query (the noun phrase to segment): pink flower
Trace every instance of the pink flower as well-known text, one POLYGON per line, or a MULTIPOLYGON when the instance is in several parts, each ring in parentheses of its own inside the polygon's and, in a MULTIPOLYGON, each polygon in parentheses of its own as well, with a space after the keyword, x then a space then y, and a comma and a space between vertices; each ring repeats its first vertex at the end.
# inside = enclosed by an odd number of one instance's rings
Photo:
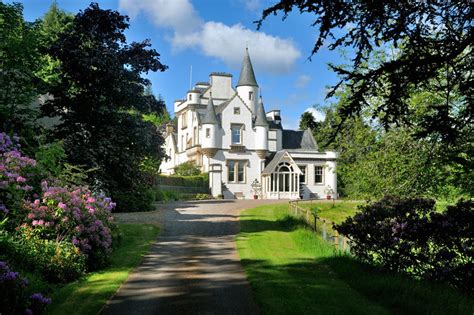
POLYGON ((22 177, 23 176, 18 176, 16 179, 16 180, 18 183, 22 183, 26 182, 26 178, 22 177))
POLYGON ((33 226, 38 225, 38 220, 33 220, 32 223, 33 226))
POLYGON ((58 207, 61 209, 65 210, 67 207, 67 205, 62 202, 59 202, 58 207))

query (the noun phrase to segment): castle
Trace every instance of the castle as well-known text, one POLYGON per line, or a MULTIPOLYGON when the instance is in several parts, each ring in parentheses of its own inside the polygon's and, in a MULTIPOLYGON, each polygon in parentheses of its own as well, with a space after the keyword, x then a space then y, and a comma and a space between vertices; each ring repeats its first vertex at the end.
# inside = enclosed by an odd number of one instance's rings
POLYGON ((337 197, 337 180, 335 172, 337 153, 329 151, 321 152, 310 130, 299 131, 283 129, 279 110, 265 111, 262 99, 259 95, 259 89, 247 48, 244 58, 238 82, 234 89, 231 74, 214 72, 210 74, 209 82, 197 82, 193 89, 187 92, 186 98, 174 101, 174 111, 177 118, 177 131, 170 123, 167 127, 164 147, 169 158, 161 163, 160 170, 162 174, 173 174, 175 166, 188 161, 192 161, 201 168, 203 172, 209 172, 210 192, 215 197, 232 198, 297 199, 337 197))

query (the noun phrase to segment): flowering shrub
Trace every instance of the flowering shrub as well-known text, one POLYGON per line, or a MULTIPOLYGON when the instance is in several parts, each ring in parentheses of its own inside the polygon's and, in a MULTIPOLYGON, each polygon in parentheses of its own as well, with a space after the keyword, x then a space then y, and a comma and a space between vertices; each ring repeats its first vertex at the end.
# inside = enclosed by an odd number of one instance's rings
POLYGON ((450 207, 443 213, 436 212, 434 200, 417 198, 405 199, 393 197, 384 197, 379 201, 360 207, 361 211, 341 224, 334 227, 338 232, 347 236, 353 241, 351 252, 364 262, 378 264, 392 270, 408 273, 417 277, 421 277, 448 282, 459 287, 472 290, 474 272, 473 267, 474 246, 472 241, 474 237, 474 201, 460 201, 455 205, 450 207))
POLYGON ((22 218, 22 214, 17 210, 21 209, 22 201, 31 191, 33 187, 29 183, 28 177, 30 177, 33 168, 36 164, 36 161, 28 157, 22 155, 19 150, 20 146, 18 137, 13 137, 13 139, 4 133, 0 133, 0 218, 4 217, 8 212, 11 222, 10 227, 19 222, 22 218))
POLYGON ((27 295, 26 290, 28 284, 28 279, 20 277, 19 273, 11 270, 7 264, 3 261, 0 261, 0 292, 3 292, 0 296, 0 314, 39 314, 43 313, 47 305, 51 304, 51 299, 45 297, 40 293, 35 293, 29 296, 27 295))
POLYGON ((115 226, 111 212, 115 205, 110 198, 103 196, 94 196, 90 190, 84 187, 49 187, 45 180, 42 184, 42 199, 36 199, 32 202, 26 202, 24 207, 28 210, 27 220, 21 228, 31 231, 33 235, 44 239, 55 240, 68 240, 80 249, 81 253, 86 256, 87 266, 91 269, 98 268, 106 263, 112 250, 112 231, 115 226))
POLYGON ((0 231, 0 259, 5 258, 16 266, 20 267, 26 270, 35 271, 43 278, 50 282, 66 282, 74 280, 83 275, 86 269, 85 261, 85 257, 81 254, 80 250, 69 241, 59 241, 41 239, 33 235, 31 230, 27 229, 20 229, 17 233, 12 233, 5 231, 0 231))

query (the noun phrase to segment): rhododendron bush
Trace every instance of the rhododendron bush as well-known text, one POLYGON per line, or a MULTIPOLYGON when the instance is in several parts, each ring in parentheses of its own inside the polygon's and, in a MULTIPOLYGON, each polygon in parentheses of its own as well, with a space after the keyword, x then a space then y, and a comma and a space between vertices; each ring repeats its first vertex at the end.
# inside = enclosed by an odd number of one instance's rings
POLYGON ((103 196, 94 196, 87 187, 49 187, 47 181, 42 182, 42 197, 30 202, 25 202, 24 206, 28 211, 26 222, 22 224, 22 229, 28 229, 41 238, 53 240, 69 240, 86 256, 88 267, 94 269, 103 265, 107 260, 112 250, 112 230, 115 226, 111 212, 115 205, 110 198, 103 196))
POLYGON ((18 137, 11 137, 4 133, 0 134, 0 258, 23 268, 40 272, 46 280, 56 282, 70 281, 82 275, 85 268, 92 270, 104 266, 107 262, 112 251, 113 236, 117 230, 110 211, 116 206, 111 199, 101 194, 92 192, 87 186, 66 186, 54 178, 37 178, 46 174, 35 160, 21 154, 18 137))
POLYGON ((377 264, 389 269, 410 274, 418 278, 426 278, 439 281, 445 281, 469 291, 473 291, 474 275, 474 201, 470 200, 465 201, 461 200, 457 204, 450 206, 443 212, 438 212, 435 207, 435 201, 430 199, 416 198, 402 198, 386 196, 379 201, 360 207, 361 211, 341 224, 334 226, 338 232, 347 236, 352 240, 351 252, 360 259, 365 262, 377 264))

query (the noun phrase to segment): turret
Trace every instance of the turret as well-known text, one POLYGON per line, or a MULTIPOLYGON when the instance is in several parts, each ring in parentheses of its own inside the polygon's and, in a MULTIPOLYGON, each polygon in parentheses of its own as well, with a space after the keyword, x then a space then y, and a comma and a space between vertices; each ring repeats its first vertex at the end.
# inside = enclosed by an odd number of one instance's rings
POLYGON ((218 140, 218 124, 217 117, 214 106, 211 92, 209 99, 205 116, 204 117, 201 122, 203 130, 202 147, 203 152, 208 158, 212 158, 216 154, 218 147, 217 138, 218 140))
POLYGON ((252 111, 255 116, 258 108, 258 96, 259 88, 257 83, 248 51, 248 48, 246 48, 242 66, 238 83, 237 83, 236 87, 238 95, 242 98, 247 105, 252 111))
POLYGON ((268 151, 268 130, 269 126, 267 120, 262 99, 260 96, 258 107, 256 113, 256 119, 254 124, 255 128, 255 148, 259 157, 264 160, 266 154, 268 151))

